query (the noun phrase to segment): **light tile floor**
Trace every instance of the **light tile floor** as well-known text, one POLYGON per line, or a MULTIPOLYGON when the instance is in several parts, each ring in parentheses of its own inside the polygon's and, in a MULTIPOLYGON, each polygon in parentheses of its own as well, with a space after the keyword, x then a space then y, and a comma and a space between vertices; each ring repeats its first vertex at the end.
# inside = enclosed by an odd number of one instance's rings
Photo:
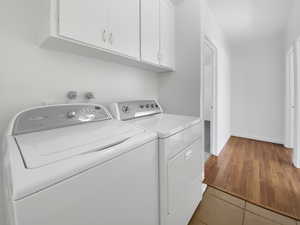
POLYGON ((201 203, 194 214, 194 215, 189 224, 190 225, 300 225, 300 221, 298 222, 290 218, 277 214, 273 212, 249 203, 245 201, 210 187, 209 186, 204 195, 201 203))

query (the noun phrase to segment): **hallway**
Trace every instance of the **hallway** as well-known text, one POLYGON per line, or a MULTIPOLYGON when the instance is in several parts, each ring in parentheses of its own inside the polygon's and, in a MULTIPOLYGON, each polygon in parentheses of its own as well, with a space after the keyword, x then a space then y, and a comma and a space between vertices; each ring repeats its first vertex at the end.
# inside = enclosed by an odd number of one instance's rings
POLYGON ((291 160, 292 151, 280 145, 264 142, 254 140, 235 137, 231 137, 219 157, 211 156, 206 163, 205 174, 205 183, 211 186, 245 200, 289 217, 300 220, 300 170, 293 167, 291 160))

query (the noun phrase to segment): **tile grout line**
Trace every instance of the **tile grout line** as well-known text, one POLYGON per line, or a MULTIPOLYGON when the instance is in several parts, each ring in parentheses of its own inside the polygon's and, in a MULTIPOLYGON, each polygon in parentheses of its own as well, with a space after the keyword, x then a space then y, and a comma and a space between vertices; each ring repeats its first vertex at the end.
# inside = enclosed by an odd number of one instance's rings
POLYGON ((245 216, 246 212, 245 207, 243 211, 242 225, 245 225, 245 216))
MULTIPOLYGON (((276 221, 264 216, 260 215, 245 208, 245 212, 247 212, 254 215, 258 217, 260 217, 271 222, 275 223, 279 225, 285 225, 281 222, 276 221)), ((295 224, 297 225, 297 221, 293 219, 296 223, 295 224)), ((278 215, 280 215, 279 213, 278 215)))
MULTIPOLYGON (((240 209, 242 209, 243 213, 242 224, 240 225, 244 225, 245 212, 246 202, 247 201, 241 200, 245 203, 243 205, 245 206, 241 207, 232 203, 233 202, 229 202, 228 200, 223 199, 220 197, 212 193, 206 193, 206 194, 211 196, 226 203, 230 204, 230 205, 240 209)), ((200 218, 199 221, 203 223, 205 225, 206 225, 208 224, 204 223, 200 218)))
MULTIPOLYGON (((245 220, 244 222, 246 212, 248 212, 252 214, 265 219, 271 222, 274 222, 280 224, 278 225, 282 225, 282 223, 271 219, 267 217, 260 215, 247 209, 246 208, 247 201, 243 200, 241 201, 244 201, 244 207, 242 207, 238 206, 227 200, 225 200, 218 196, 212 193, 206 193, 211 196, 218 199, 231 205, 241 209, 243 210, 243 221, 242 225, 244 225, 245 220)), ((270 212, 277 214, 277 215, 285 217, 295 221, 296 223, 294 224, 298 225, 296 220, 289 217, 287 217, 269 210, 270 212)), ((261 208, 267 210, 268 210, 262 207, 259 208, 261 208)), ((202 220, 201 222, 203 223, 202 220)), ((234 195, 233 197, 235 197, 234 195)), ((258 207, 260 206, 256 206, 258 207)))
MULTIPOLYGON (((247 200, 243 197, 239 195, 237 195, 231 192, 229 192, 222 188, 218 188, 218 187, 211 185, 207 185, 210 186, 212 188, 236 198, 241 199, 239 200, 245 201, 245 208, 247 203, 251 204, 263 209, 267 210, 271 212, 287 218, 288 218, 297 222, 300 222, 300 220, 296 219, 295 217, 284 212, 279 211, 270 207, 257 203, 253 201, 247 200)), ((212 194, 210 194, 214 196, 216 195, 212 194)), ((229 201, 223 200, 227 202, 229 201)), ((236 206, 240 208, 242 207, 236 206)), ((246 210, 250 212, 252 211, 246 210)), ((220 197, 217 198, 221 199, 220 197)), ((233 203, 228 202, 231 204, 233 203)))
POLYGON ((218 196, 214 194, 208 194, 211 195, 213 197, 214 197, 231 205, 241 209, 245 209, 246 202, 244 200, 241 200, 245 202, 244 205, 244 207, 241 207, 235 204, 233 204, 233 203, 218 196))
POLYGON ((200 218, 199 220, 200 222, 205 225, 209 225, 205 223, 204 223, 200 218))

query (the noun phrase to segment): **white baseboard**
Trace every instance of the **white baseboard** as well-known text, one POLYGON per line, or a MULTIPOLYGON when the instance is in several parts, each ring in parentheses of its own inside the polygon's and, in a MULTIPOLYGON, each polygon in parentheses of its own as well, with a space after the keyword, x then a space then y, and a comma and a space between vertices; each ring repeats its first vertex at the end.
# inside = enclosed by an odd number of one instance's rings
POLYGON ((292 149, 294 147, 289 145, 283 144, 285 148, 289 148, 292 149))
POLYGON ((245 138, 251 139, 255 140, 268 142, 276 144, 283 144, 283 140, 282 140, 278 138, 266 137, 253 135, 238 133, 233 133, 232 136, 235 136, 245 138))
POLYGON ((300 160, 296 159, 298 158, 293 158, 293 165, 297 168, 299 169, 300 167, 300 160))
POLYGON ((297 164, 293 163, 294 166, 298 169, 300 169, 300 164, 297 164))
POLYGON ((203 183, 202 184, 201 190, 202 194, 202 198, 207 188, 207 185, 203 183))

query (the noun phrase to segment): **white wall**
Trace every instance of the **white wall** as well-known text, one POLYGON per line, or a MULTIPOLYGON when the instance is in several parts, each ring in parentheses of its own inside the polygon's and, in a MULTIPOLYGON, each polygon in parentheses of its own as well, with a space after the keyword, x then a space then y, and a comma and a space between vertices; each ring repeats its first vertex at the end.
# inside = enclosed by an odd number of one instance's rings
POLYGON ((159 99, 167 112, 196 116, 200 116, 200 92, 201 54, 201 40, 204 31, 218 49, 218 66, 219 70, 218 77, 218 103, 219 113, 217 117, 218 122, 217 143, 218 152, 221 151, 230 136, 230 82, 228 50, 224 38, 223 33, 214 19, 214 15, 210 11, 204 1, 194 0, 180 1, 176 7, 176 27, 175 31, 176 53, 176 72, 170 73, 159 78, 160 86, 159 99))
POLYGON ((197 0, 180 1, 176 6, 176 10, 175 14, 176 20, 175 35, 176 57, 176 72, 163 75, 159 78, 160 84, 160 90, 159 99, 162 105, 166 110, 166 112, 187 115, 200 116, 200 57, 201 53, 200 42, 200 1, 197 0))
POLYGON ((290 15, 286 32, 286 50, 288 50, 292 44, 296 39, 300 38, 300 13, 299 15, 300 9, 300 1, 296 0, 293 0, 292 10, 290 14, 290 15))
MULTIPOLYGON (((102 61, 97 59, 78 56, 67 53, 46 50, 38 47, 36 38, 38 32, 39 10, 39 0, 26 1, 10 0, 1 2, 0 13, 0 100, 1 104, 0 117, 0 136, 6 127, 9 120, 13 115, 22 109, 36 105, 40 105, 43 101, 58 102, 64 102, 66 92, 70 90, 77 90, 80 92, 93 91, 97 97, 97 101, 102 102, 107 102, 126 99, 147 98, 158 98, 158 83, 157 74, 108 62, 102 61)), ((0 203, 0 218, 3 218, 1 214, 2 211, 0 203)))
POLYGON ((217 62, 218 66, 217 71, 217 108, 217 144, 216 142, 217 150, 217 154, 221 151, 231 135, 230 108, 231 101, 230 98, 230 78, 231 80, 230 71, 230 58, 228 44, 224 34, 217 22, 214 15, 210 9, 206 5, 204 1, 204 7, 206 8, 203 21, 204 25, 204 33, 216 47, 218 52, 217 62))
POLYGON ((279 33, 278 35, 267 37, 261 37, 258 39, 251 39, 232 44, 231 47, 231 61, 232 75, 231 79, 232 117, 232 134, 238 136, 279 143, 283 143, 284 133, 284 100, 285 64, 284 43, 283 34, 279 33))

